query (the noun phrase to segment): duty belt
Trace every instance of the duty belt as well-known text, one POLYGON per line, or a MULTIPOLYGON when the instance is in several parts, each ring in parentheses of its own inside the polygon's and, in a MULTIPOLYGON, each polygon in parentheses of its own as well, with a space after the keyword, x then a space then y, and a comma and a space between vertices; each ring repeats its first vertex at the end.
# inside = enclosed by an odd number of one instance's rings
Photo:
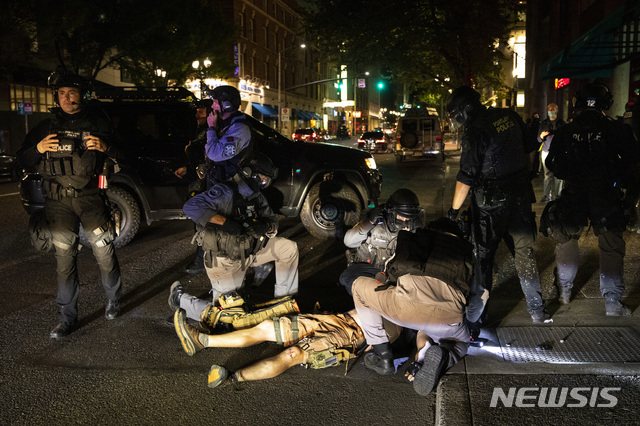
POLYGON ((66 197, 71 198, 75 198, 90 195, 98 194, 101 190, 99 188, 95 188, 83 189, 82 190, 71 187, 63 187, 55 182, 50 182, 46 181, 43 182, 46 191, 47 197, 54 199, 60 199, 66 197))

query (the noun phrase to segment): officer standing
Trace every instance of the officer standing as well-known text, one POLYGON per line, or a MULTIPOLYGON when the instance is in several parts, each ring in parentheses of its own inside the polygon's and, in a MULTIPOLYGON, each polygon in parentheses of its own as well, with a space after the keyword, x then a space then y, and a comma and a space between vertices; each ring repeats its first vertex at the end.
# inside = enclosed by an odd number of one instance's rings
POLYGON ((395 253, 397 235, 400 230, 407 230, 412 232, 424 226, 424 212, 415 193, 408 189, 403 188, 394 192, 385 204, 371 209, 363 219, 345 233, 344 244, 351 249, 355 249, 355 253, 348 251, 349 265, 339 277, 340 284, 344 286, 350 295, 353 281, 360 276, 375 278, 377 274, 385 270, 385 264, 395 253))
POLYGON ((555 216, 559 223, 554 224, 558 232, 552 233, 557 242, 556 250, 557 278, 561 290, 560 301, 568 305, 579 262, 578 240, 585 226, 590 223, 598 240, 600 256, 600 291, 605 300, 606 316, 630 315, 630 311, 621 301, 624 289, 623 276, 623 261, 625 254, 625 242, 621 234, 626 228, 629 210, 634 208, 638 197, 638 163, 640 159, 640 150, 630 127, 607 117, 604 113, 613 104, 613 98, 606 85, 594 83, 586 86, 576 94, 575 105, 578 114, 572 122, 558 129, 546 161, 546 166, 557 176, 565 181, 563 192, 557 203, 555 216))
MULTIPOLYGON (((192 196, 203 191, 205 188, 206 182, 200 174, 199 168, 205 164, 205 148, 207 139, 206 137, 208 128, 207 117, 212 111, 213 100, 209 99, 203 99, 195 102, 197 130, 196 138, 188 143, 185 147, 186 160, 183 166, 178 168, 174 173, 177 177, 181 179, 185 178, 190 180, 189 193, 192 196)), ((197 246, 194 260, 186 267, 185 271, 191 275, 196 275, 205 271, 204 267, 203 252, 201 246, 197 246)))
POLYGON ((478 321, 486 303, 487 292, 491 292, 494 257, 501 239, 511 237, 514 245, 515 265, 527 304, 527 308, 534 324, 551 321, 544 308, 538 269, 534 254, 534 242, 536 230, 535 217, 531 209, 533 190, 529 176, 537 149, 536 142, 520 117, 513 110, 486 108, 480 103, 480 94, 470 87, 464 86, 453 91, 447 102, 447 111, 454 126, 464 126, 460 166, 452 206, 447 215, 451 219, 455 219, 467 196, 471 192, 471 206, 473 226, 473 233, 481 273, 475 273, 476 285, 472 286, 470 305, 467 310, 467 320, 473 324, 478 321))
POLYGON ((208 161, 207 166, 207 188, 227 180, 237 174, 239 162, 251 151, 251 129, 246 120, 245 114, 239 111, 241 104, 240 92, 234 86, 218 86, 210 92, 212 100, 212 112, 207 116, 208 129, 206 135, 207 140, 205 150, 208 161))
POLYGON ((102 276, 102 282, 107 298, 105 316, 108 321, 114 319, 120 311, 121 285, 120 270, 113 243, 115 232, 105 191, 99 187, 99 176, 103 171, 107 158, 120 156, 114 146, 109 144, 111 130, 109 120, 103 112, 87 104, 88 88, 86 82, 77 75, 53 73, 48 82, 54 91, 54 98, 59 107, 53 108, 51 118, 43 120, 28 134, 18 153, 19 161, 27 170, 36 168, 43 177, 43 190, 46 195, 45 212, 53 238, 57 268, 58 293, 56 300, 60 313, 60 322, 50 333, 51 338, 62 338, 77 329, 79 285, 77 262, 79 225, 81 224, 91 245, 102 276))
MULTIPOLYGON (((269 186, 277 176, 277 170, 269 158, 258 152, 253 152, 240 163, 240 171, 227 182, 214 185, 208 190, 189 199, 184 206, 184 211, 199 227, 198 243, 202 245, 205 253, 205 268, 212 286, 212 298, 215 302, 222 295, 240 289, 243 285, 247 268, 274 261, 276 281, 273 296, 277 298, 298 293, 298 252, 296 242, 276 236, 278 225, 277 216, 271 209, 261 190, 269 186)), ((172 310, 183 308, 189 318, 200 320, 200 314, 211 302, 196 298, 184 293, 181 283, 177 282, 171 286, 169 305, 172 310)))

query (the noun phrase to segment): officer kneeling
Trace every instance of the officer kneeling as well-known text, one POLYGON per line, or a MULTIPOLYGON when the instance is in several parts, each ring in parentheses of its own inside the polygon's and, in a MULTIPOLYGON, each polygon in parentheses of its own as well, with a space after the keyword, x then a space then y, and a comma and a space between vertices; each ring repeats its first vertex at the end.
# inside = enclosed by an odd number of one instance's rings
MULTIPOLYGON (((185 214, 195 222, 198 228, 196 240, 203 247, 205 268, 212 286, 212 298, 215 303, 220 296, 240 289, 243 285, 247 268, 275 261, 275 282, 274 297, 278 298, 298 294, 298 252, 296 242, 276 236, 278 225, 277 216, 271 209, 261 190, 267 187, 277 176, 277 170, 269 158, 258 152, 254 152, 240 162, 240 171, 227 182, 215 184, 208 190, 193 197, 186 202, 183 208, 185 214)), ((212 302, 196 298, 185 293, 180 283, 176 281, 171 288, 169 303, 172 310, 180 308, 184 309, 188 318, 200 320, 201 314, 212 302)))
POLYGON ((456 224, 447 218, 440 218, 414 233, 403 231, 399 233, 395 257, 388 264, 388 283, 382 283, 374 278, 362 277, 355 280, 352 288, 355 307, 358 313, 367 343, 373 347, 373 351, 365 356, 365 366, 382 375, 394 374, 393 355, 383 324, 383 318, 400 326, 418 331, 419 342, 421 333, 425 344, 419 351, 417 362, 410 367, 409 375, 415 377, 414 388, 420 395, 427 395, 433 390, 442 374, 466 354, 469 342, 469 331, 463 319, 472 273, 472 247, 462 236, 456 224))

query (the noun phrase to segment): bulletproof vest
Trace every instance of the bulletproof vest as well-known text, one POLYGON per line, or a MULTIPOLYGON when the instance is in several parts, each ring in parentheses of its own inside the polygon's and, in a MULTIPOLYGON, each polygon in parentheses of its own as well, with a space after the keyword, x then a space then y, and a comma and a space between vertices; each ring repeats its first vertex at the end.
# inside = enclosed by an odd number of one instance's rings
POLYGON ((497 180, 505 178, 526 168, 526 158, 524 146, 524 136, 518 115, 511 110, 489 108, 480 115, 471 125, 469 130, 477 141, 484 146, 482 163, 479 180, 497 180))
POLYGON ((407 274, 437 278, 453 288, 462 292, 467 297, 469 293, 469 285, 472 274, 472 246, 468 241, 450 234, 425 228, 420 228, 415 233, 400 231, 398 235, 395 257, 387 264, 387 272, 390 281, 396 281, 401 276, 407 274))
POLYGON ((597 111, 585 111, 569 124, 562 129, 563 142, 565 146, 565 151, 557 154, 566 157, 556 162, 562 166, 563 170, 558 170, 558 174, 567 180, 567 184, 586 188, 599 186, 606 187, 611 187, 617 179, 624 174, 625 167, 621 160, 620 153, 616 149, 616 141, 617 135, 613 127, 615 123, 597 111))
MULTIPOLYGON (((204 250, 210 252, 211 256, 205 256, 205 262, 209 264, 213 264, 215 257, 225 257, 231 260, 241 260, 243 264, 250 254, 254 254, 262 248, 266 243, 266 236, 259 240, 247 234, 237 235, 231 235, 223 231, 218 226, 209 226, 205 228, 202 244, 204 250)), ((259 218, 260 198, 256 196, 246 200, 237 190, 237 184, 233 181, 224 183, 233 190, 233 216, 227 220, 235 220, 243 222, 259 218)))
POLYGON ((40 172, 46 181, 54 181, 64 188, 71 187, 77 189, 84 189, 94 177, 99 166, 98 162, 103 161, 102 156, 98 157, 98 151, 92 150, 87 150, 83 137, 90 134, 98 135, 103 138, 107 136, 105 131, 108 125, 101 129, 96 120, 91 118, 89 113, 85 111, 72 115, 68 115, 61 112, 54 113, 51 119, 49 133, 54 133, 58 135, 60 149, 56 152, 48 152, 40 165, 40 172))
MULTIPOLYGON (((242 150, 233 157, 227 160, 217 162, 212 160, 207 157, 207 181, 208 187, 210 187, 217 183, 225 182, 236 174, 240 168, 239 164, 246 156, 252 152, 254 144, 254 132, 250 125, 252 136, 252 138, 248 146, 242 150)), ((247 121, 243 113, 242 116, 234 115, 223 122, 219 138, 223 138, 227 131, 228 131, 232 124, 241 123, 248 125, 247 121)))
POLYGON ((368 263, 383 270, 386 262, 393 254, 395 250, 398 233, 393 233, 389 231, 386 225, 382 224, 374 227, 365 242, 358 246, 356 253, 356 262, 361 262, 368 263))

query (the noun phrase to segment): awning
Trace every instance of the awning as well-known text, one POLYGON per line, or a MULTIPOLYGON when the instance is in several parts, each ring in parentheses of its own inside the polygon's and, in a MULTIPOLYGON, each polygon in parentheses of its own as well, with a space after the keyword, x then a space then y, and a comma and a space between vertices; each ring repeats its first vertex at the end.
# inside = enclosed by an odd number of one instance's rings
POLYGON ((311 119, 318 120, 322 120, 322 119, 319 115, 314 112, 310 112, 311 119))
POLYGON ((537 70, 539 79, 561 78, 568 77, 580 78, 611 77, 613 68, 622 63, 627 61, 634 55, 640 52, 640 41, 637 28, 640 11, 640 0, 627 3, 605 17, 601 21, 572 43, 554 56, 537 70))
POLYGON ((257 109, 264 117, 277 117, 278 115, 277 109, 272 107, 268 105, 261 105, 257 103, 252 103, 253 108, 257 109))
POLYGON ((293 112, 299 119, 306 120, 310 120, 311 118, 311 116, 306 111, 298 110, 294 109, 293 112))

